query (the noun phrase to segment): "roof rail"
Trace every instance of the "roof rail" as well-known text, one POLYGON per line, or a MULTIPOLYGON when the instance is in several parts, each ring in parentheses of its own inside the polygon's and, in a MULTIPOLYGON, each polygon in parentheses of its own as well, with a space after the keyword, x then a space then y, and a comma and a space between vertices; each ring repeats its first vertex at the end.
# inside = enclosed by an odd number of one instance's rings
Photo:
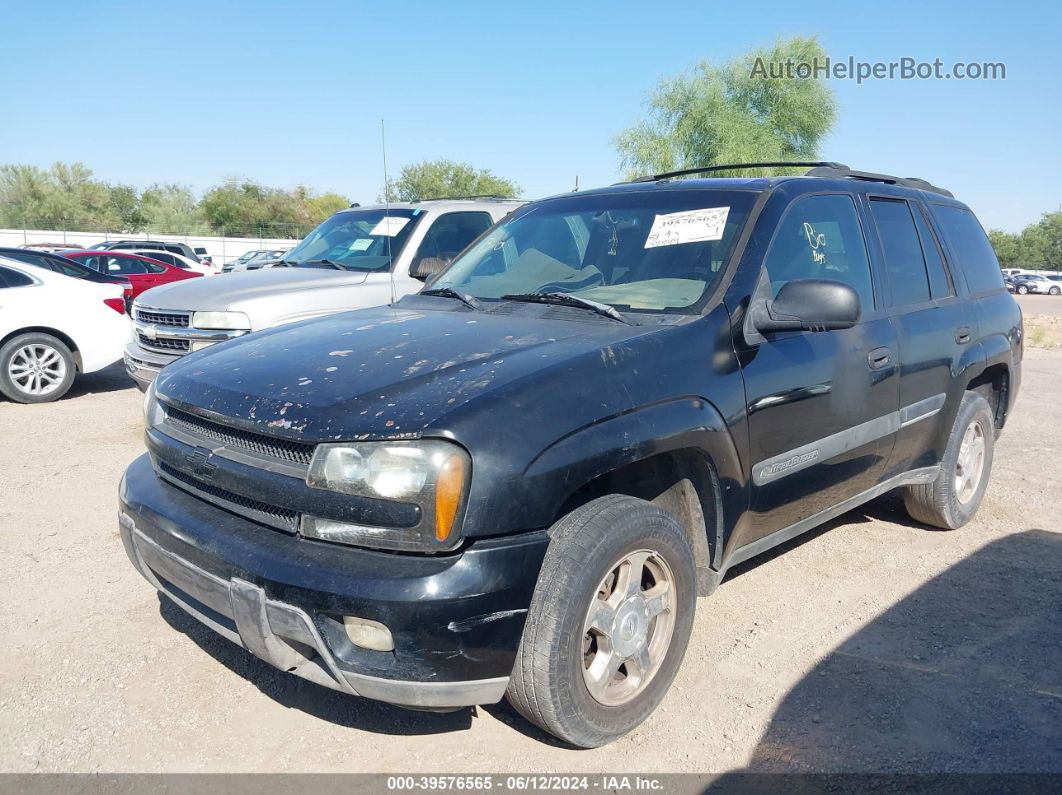
POLYGON ((692 174, 731 170, 740 170, 756 168, 799 167, 803 168, 816 167, 849 170, 844 164, 828 161, 792 162, 769 161, 767 162, 757 162, 716 165, 692 168, 641 177, 630 181, 634 183, 658 181, 692 174))
POLYGON ((844 178, 898 185, 911 188, 936 193, 953 199, 953 194, 949 191, 934 185, 923 179, 915 177, 900 177, 883 174, 853 170, 841 164, 834 164, 830 166, 822 165, 810 169, 805 176, 844 178))
POLYGON ((427 198, 412 200, 413 204, 425 201, 463 200, 488 200, 509 201, 507 200, 517 201, 516 197, 510 197, 499 194, 474 194, 472 195, 427 197, 427 198))

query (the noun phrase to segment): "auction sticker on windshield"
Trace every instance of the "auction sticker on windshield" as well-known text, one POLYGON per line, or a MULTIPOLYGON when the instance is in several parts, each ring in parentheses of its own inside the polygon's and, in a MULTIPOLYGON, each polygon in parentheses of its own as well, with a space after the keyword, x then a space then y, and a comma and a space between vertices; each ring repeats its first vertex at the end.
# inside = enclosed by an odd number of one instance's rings
POLYGON ((373 228, 369 234, 375 236, 396 236, 409 221, 411 219, 404 217, 388 216, 381 219, 373 228))
POLYGON ((717 207, 656 215, 652 226, 645 242, 644 248, 675 245, 696 242, 721 240, 730 207, 717 207))

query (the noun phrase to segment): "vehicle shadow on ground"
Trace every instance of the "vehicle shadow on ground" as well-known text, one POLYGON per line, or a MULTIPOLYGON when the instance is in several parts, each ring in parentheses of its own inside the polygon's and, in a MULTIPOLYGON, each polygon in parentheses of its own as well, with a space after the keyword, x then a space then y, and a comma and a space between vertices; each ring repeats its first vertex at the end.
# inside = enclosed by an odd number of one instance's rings
POLYGON ((335 691, 281 671, 260 660, 191 617, 166 596, 159 593, 159 612, 170 626, 190 638, 197 646, 231 671, 250 682, 262 693, 287 708, 296 709, 333 724, 375 733, 397 735, 427 735, 469 729, 474 711, 469 708, 447 713, 420 712, 401 708, 335 691))
POLYGON ((77 376, 71 388, 63 399, 75 398, 86 395, 107 393, 121 391, 129 389, 136 389, 136 385, 127 372, 123 362, 120 360, 97 372, 77 376))
POLYGON ((786 695, 754 752, 748 767, 736 776, 751 772, 1062 773, 1062 533, 1031 530, 989 543, 894 605, 835 649, 786 695))

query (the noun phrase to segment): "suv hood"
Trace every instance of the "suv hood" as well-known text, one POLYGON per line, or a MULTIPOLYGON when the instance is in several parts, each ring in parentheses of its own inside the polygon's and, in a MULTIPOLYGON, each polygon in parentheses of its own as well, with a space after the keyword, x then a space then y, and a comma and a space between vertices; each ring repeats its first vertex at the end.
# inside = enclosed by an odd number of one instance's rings
POLYGON ((565 320, 536 308, 531 315, 447 309, 406 309, 399 305, 347 312, 265 331, 189 355, 161 370, 156 387, 166 402, 215 414, 224 422, 266 434, 311 442, 416 436, 441 424, 444 417, 500 392, 510 394, 525 379, 528 393, 538 399, 563 399, 563 381, 539 377, 546 369, 565 378, 596 378, 594 367, 604 368, 615 362, 614 344, 663 331, 662 325, 637 326, 620 324, 576 310, 565 320), (573 375, 573 360, 583 356, 588 364, 573 375))
POLYGON ((139 296, 138 303, 158 309, 223 311, 249 300, 295 291, 363 284, 369 273, 362 271, 340 271, 311 268, 275 268, 259 271, 237 272, 204 279, 197 278, 156 287, 139 296))

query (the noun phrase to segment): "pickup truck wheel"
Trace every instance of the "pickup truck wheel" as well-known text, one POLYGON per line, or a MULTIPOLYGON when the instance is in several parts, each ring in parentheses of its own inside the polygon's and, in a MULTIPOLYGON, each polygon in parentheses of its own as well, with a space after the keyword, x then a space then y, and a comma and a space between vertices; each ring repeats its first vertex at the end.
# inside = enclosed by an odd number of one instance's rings
POLYGON ((690 635, 696 603, 696 583, 693 552, 681 526, 669 513, 643 500, 613 494, 593 501, 562 518, 549 530, 551 539, 535 591, 507 694, 508 700, 524 717, 546 731, 574 745, 587 748, 601 746, 629 732, 647 718, 664 697, 681 664, 690 635))
POLYGON ((57 338, 43 333, 28 333, 14 337, 0 348, 0 392, 13 401, 27 404, 53 401, 63 396, 72 385, 76 372, 76 366, 69 348, 57 338))
POLYGON ((977 511, 988 484, 993 457, 995 429, 991 407, 982 395, 967 391, 962 399, 941 464, 941 470, 934 482, 905 487, 905 507, 911 517, 924 523, 944 529, 956 529, 967 523, 977 511))

